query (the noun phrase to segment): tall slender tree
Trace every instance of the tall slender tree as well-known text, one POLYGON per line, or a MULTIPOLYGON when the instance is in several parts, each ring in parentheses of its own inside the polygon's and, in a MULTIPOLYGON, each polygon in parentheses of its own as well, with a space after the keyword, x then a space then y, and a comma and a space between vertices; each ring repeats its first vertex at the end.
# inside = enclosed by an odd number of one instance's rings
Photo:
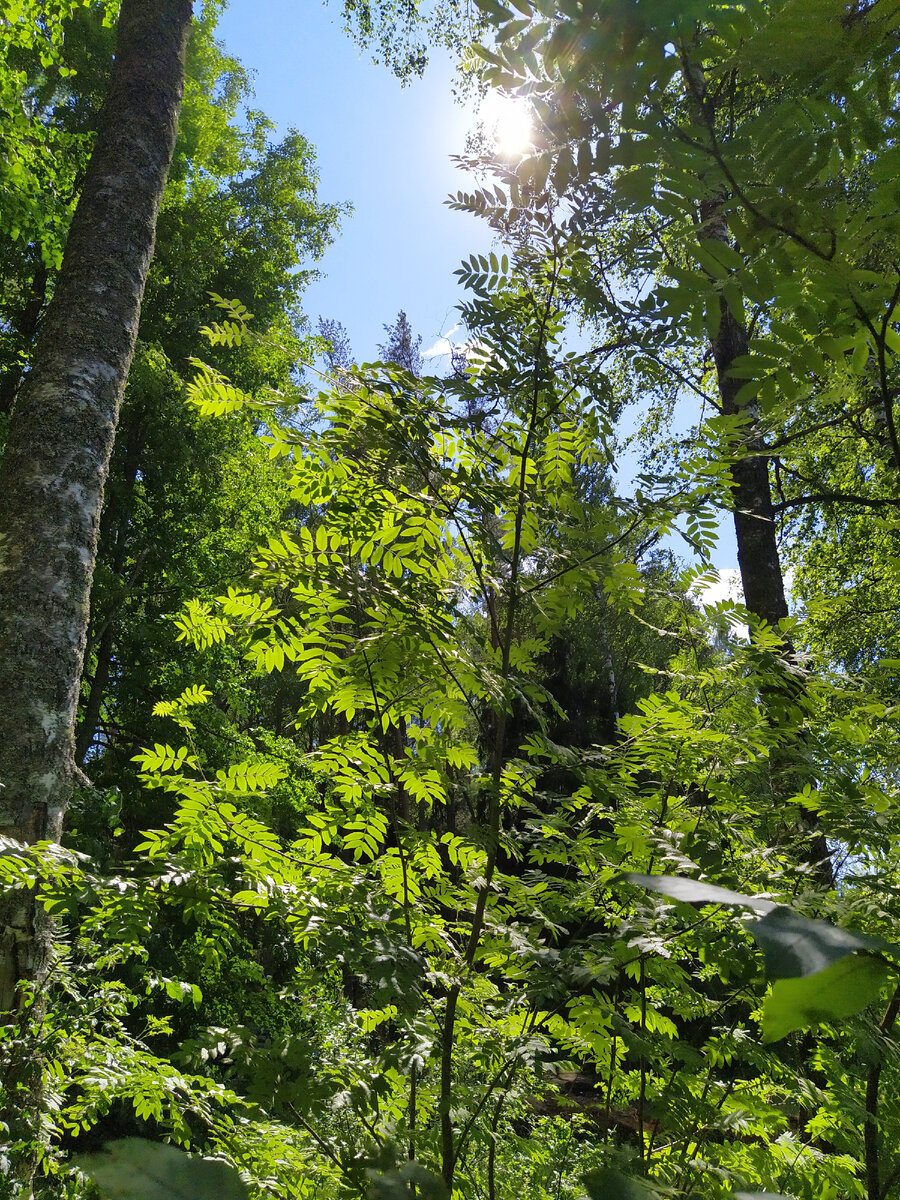
MULTIPOLYGON (((62 268, 13 411, 0 478, 0 693, 4 698, 0 720, 0 836, 26 844, 58 839, 76 776, 73 738, 103 491, 124 387, 134 349, 144 288, 153 251, 156 220, 172 155, 184 84, 185 52, 192 14, 192 0, 124 0, 118 23, 116 56, 97 138, 67 242, 62 268)), ((19 891, 0 897, 0 1011, 8 1023, 28 1016, 28 998, 39 993, 52 951, 48 919, 31 894, 19 891)), ((11 1143, 29 1140, 32 1098, 39 1087, 39 1065, 21 1038, 5 1059, 2 1078, 11 1143)), ((31 1155, 25 1154, 21 1173, 28 1179, 31 1155)))

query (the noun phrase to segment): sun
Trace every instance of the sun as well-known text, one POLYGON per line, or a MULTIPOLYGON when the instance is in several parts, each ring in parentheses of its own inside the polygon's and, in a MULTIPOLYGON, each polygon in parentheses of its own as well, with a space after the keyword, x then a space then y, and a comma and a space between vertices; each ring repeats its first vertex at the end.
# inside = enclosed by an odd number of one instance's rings
POLYGON ((480 115, 488 134, 493 136, 497 152, 504 158, 521 158, 532 149, 534 133, 531 108, 526 100, 491 91, 482 102, 480 115))

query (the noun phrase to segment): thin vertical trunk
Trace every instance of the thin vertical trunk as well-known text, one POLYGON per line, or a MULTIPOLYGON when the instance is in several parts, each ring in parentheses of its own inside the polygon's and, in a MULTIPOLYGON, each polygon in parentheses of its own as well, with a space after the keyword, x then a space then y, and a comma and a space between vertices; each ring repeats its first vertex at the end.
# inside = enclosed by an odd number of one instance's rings
POLYGON ((92 595, 91 614, 86 650, 87 657, 95 656, 95 667, 75 735, 75 762, 82 767, 94 741, 110 678, 118 621, 118 612, 141 573, 147 553, 146 548, 139 553, 129 579, 123 578, 129 546, 129 534, 135 503, 135 491, 145 440, 143 409, 138 409, 126 429, 120 428, 118 436, 120 447, 124 436, 125 450, 123 476, 116 486, 108 486, 105 505, 100 523, 98 541, 98 556, 111 544, 111 572, 119 594, 108 597, 105 618, 101 621, 97 612, 97 597, 92 595))
MULTIPOLYGON (((756 617, 777 628, 779 622, 789 615, 777 538, 768 463, 753 411, 739 405, 736 396, 743 382, 731 376, 730 371, 736 359, 748 353, 748 337, 745 323, 734 314, 725 297, 721 299, 719 331, 711 340, 723 413, 732 417, 742 413, 748 418, 743 443, 739 448, 744 454, 732 466, 733 515, 740 573, 746 607, 756 617)), ((714 227, 704 226, 704 236, 715 237, 714 227)))
MULTIPOLYGON (((882 1144, 879 1127, 880 1082, 884 1063, 884 1051, 879 1047, 875 1050, 876 1056, 869 1068, 865 1093, 864 1156, 867 1200, 884 1200, 896 1179, 896 1171, 882 1186, 882 1154, 885 1148, 882 1144)), ((891 1037, 900 1009, 900 984, 894 992, 880 1026, 880 1031, 884 1040, 891 1037)))
MULTIPOLYGON (((775 628, 789 615, 778 544, 767 454, 754 403, 741 405, 737 400, 743 382, 731 373, 736 361, 750 351, 746 322, 723 294, 719 298, 718 327, 710 339, 723 415, 745 417, 739 442, 731 447, 737 453, 731 468, 734 524, 740 573, 745 605, 753 616, 775 628)), ((777 801, 796 793, 809 781, 809 770, 803 750, 803 734, 796 729, 796 713, 806 688, 788 664, 776 670, 777 681, 761 690, 761 702, 771 728, 786 732, 789 739, 773 749, 770 766, 772 797, 777 801)), ((833 886, 833 875, 826 838, 817 830, 814 813, 801 812, 805 856, 823 887, 833 886)), ((716 136, 716 109, 706 90, 705 72, 684 53, 682 59, 692 103, 713 140, 716 136)), ((730 235, 724 212, 726 195, 719 191, 700 204, 698 235, 730 247, 730 235)), ((783 632, 780 638, 781 657, 789 662, 795 653, 789 637, 783 632)))
MULTIPOLYGON (((757 428, 754 409, 739 405, 737 397, 742 383, 730 373, 735 360, 748 353, 748 333, 742 315, 735 312, 723 294, 720 299, 718 329, 710 338, 723 414, 731 416, 743 414, 749 419, 744 431, 743 455, 732 466, 733 511, 739 565, 746 606, 753 615, 775 626, 788 614, 774 519, 768 461, 762 453, 762 440, 757 428)), ((692 57, 689 49, 682 48, 682 66, 691 106, 698 121, 708 129, 711 141, 716 142, 717 107, 707 91, 705 70, 692 57)), ((707 200, 700 202, 698 236, 730 246, 730 236, 724 213, 726 194, 717 186, 707 200)))
MULTIPOLYGON (((172 155, 184 82, 185 54, 192 0, 123 0, 114 68, 84 186, 73 220, 57 285, 36 337, 31 368, 18 391, 0 475, 0 734, 0 835, 26 843, 59 838, 75 775, 74 728, 103 493, 122 394, 134 350, 143 291, 152 254, 157 215, 172 155)), ((32 986, 40 993, 51 958, 51 928, 31 894, 17 893, 0 897, 0 1020, 28 1022, 27 997, 32 986)), ((41 1067, 21 1038, 17 1050, 0 1068, 11 1144, 21 1143, 18 1174, 27 1189, 35 1155, 35 1111, 41 1067)))
MULTIPOLYGON (((49 279, 48 272, 43 260, 39 258, 34 270, 28 299, 13 326, 22 339, 23 347, 30 351, 36 335, 39 322, 46 300, 49 279)), ((0 414, 7 414, 11 412, 23 375, 23 367, 11 365, 0 379, 0 414)))
POLYGON ((107 622, 97 642, 96 655, 96 664, 76 736, 75 755, 76 763, 80 766, 84 764, 94 742, 98 727, 104 699, 109 684, 115 640, 115 629, 112 617, 107 622))
MULTIPOLYGON (((758 429, 755 408, 738 404, 738 396, 742 383, 730 373, 735 361, 748 353, 748 332, 742 314, 736 312, 723 294, 719 302, 717 331, 710 338, 723 414, 727 416, 743 415, 747 418, 737 459, 732 468, 733 514, 740 572, 746 607, 756 617, 775 627, 788 613, 774 517, 768 460, 763 453, 763 441, 758 429)), ((682 63, 690 101, 698 119, 708 129, 711 140, 716 141, 717 108, 707 92, 705 72, 685 48, 682 53, 682 63)), ((709 198, 700 203, 698 236, 730 246, 730 236, 724 212, 725 192, 716 186, 709 198)))
MULTIPOLYGON (((746 607, 754 616, 774 627, 789 615, 776 535, 768 465, 754 415, 751 411, 742 453, 732 468, 734 506, 733 515, 742 585, 746 607)), ((777 680, 761 690, 761 701, 772 729, 789 731, 789 739, 773 749, 770 761, 771 790, 776 801, 798 793, 812 780, 802 732, 796 730, 796 714, 805 693, 805 684, 787 665, 777 672, 777 680)), ((712 342, 723 413, 733 416, 742 411, 735 400, 740 384, 729 372, 736 358, 748 352, 746 329, 723 297, 719 332, 712 342)), ((817 828, 815 813, 800 810, 805 855, 821 887, 830 888, 835 882, 826 838, 817 828)), ((780 638, 781 654, 790 662, 794 646, 784 633, 780 638)))
POLYGON ((599 632, 605 676, 606 689, 609 712, 606 734, 609 744, 614 744, 618 737, 618 712, 619 692, 609 626, 609 602, 601 588, 598 593, 601 614, 599 632))

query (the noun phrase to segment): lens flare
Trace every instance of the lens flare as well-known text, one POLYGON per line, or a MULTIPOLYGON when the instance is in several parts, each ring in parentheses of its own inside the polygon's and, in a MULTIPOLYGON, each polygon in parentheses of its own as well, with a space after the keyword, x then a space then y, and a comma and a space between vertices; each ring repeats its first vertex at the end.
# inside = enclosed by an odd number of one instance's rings
POLYGON ((531 108, 527 101, 490 91, 482 103, 480 115, 488 134, 493 136, 497 151, 503 158, 521 158, 530 151, 533 145, 533 129, 531 108))

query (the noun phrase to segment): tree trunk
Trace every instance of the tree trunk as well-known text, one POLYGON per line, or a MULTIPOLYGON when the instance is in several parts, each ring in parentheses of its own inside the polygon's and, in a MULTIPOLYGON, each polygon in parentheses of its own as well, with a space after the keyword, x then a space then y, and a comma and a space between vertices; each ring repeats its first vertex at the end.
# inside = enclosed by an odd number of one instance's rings
MULTIPOLYGON (((778 622, 789 615, 776 535, 767 456, 751 409, 742 451, 750 456, 739 458, 732 467, 733 514, 741 579, 746 607, 754 616, 777 628, 778 622)), ((748 352, 746 325, 734 315, 724 296, 720 305, 720 329, 712 341, 723 414, 736 415, 742 411, 735 398, 742 383, 730 374, 730 367, 739 356, 748 352)), ((772 791, 776 801, 797 793, 812 780, 803 735, 795 732, 782 746, 773 748, 770 765, 772 791)), ((771 725, 776 729, 794 724, 793 712, 806 694, 804 682, 788 667, 777 671, 778 680, 762 691, 761 698, 771 725)), ((835 885, 827 840, 817 828, 816 814, 800 809, 804 853, 819 885, 827 889, 835 885)), ((789 637, 780 635, 781 654, 790 661, 795 651, 789 637)))
MULTIPOLYGON (((745 604, 751 615, 777 629, 779 622, 789 616, 777 537, 768 461, 754 403, 742 405, 737 402, 742 382, 731 373, 736 360, 749 352, 749 337, 743 316, 735 312, 725 295, 719 297, 718 328, 710 339, 723 415, 746 418, 731 470, 734 522, 738 559, 745 604)), ((778 802, 800 791, 811 778, 802 732, 796 730, 797 710, 805 697, 805 685, 790 665, 795 653, 790 638, 782 632, 779 640, 782 662, 775 667, 772 683, 761 690, 761 701, 771 727, 787 737, 771 752, 770 775, 773 798, 778 802)), ((816 814, 800 809, 802 856, 810 865, 820 886, 833 887, 833 873, 826 839, 817 827, 816 814)), ((698 235, 730 247, 730 236, 724 213, 725 195, 715 195, 700 204, 698 235)), ((683 61, 695 108, 715 139, 716 111, 706 91, 705 74, 684 54, 683 61)), ((755 640, 753 627, 749 636, 755 640)))
MULTIPOLYGON (((711 341, 723 414, 733 416, 743 413, 749 418, 740 450, 744 452, 732 468, 733 511, 740 572, 746 607, 755 616, 774 626, 788 614, 775 527, 768 463, 756 425, 755 409, 738 405, 737 398, 742 382, 729 373, 736 359, 748 353, 748 336, 745 322, 722 294, 719 304, 719 326, 711 341)), ((707 128, 712 144, 718 143, 716 103, 708 94, 705 70, 693 59, 689 46, 681 49, 681 59, 690 105, 698 122, 707 128)), ((730 246, 730 236, 724 212, 727 197, 720 182, 708 198, 700 203, 698 236, 730 246)))
MULTIPOLYGON (((59 278, 36 339, 31 369, 19 387, 0 473, 0 794, 0 835, 26 843, 59 839, 75 776, 74 727, 103 492, 122 395, 136 340, 142 296, 153 249, 156 219, 172 155, 184 82, 185 53, 193 0, 123 0, 114 68, 94 150, 73 220, 59 278)), ((21 892, 0 897, 0 1019, 29 1024, 28 997, 33 987, 39 996, 50 962, 51 928, 32 895, 21 892)), ((20 1037, 17 1050, 0 1068, 11 1147, 22 1141, 20 1177, 27 1187, 35 1152, 35 1100, 39 1093, 39 1064, 20 1037)))
MULTIPOLYGON (((20 336, 29 354, 36 335, 40 318, 46 299, 49 281, 48 271, 42 259, 38 257, 29 291, 29 297, 17 319, 12 322, 13 327, 20 336)), ((23 375, 23 368, 18 364, 10 366, 0 379, 0 414, 9 414, 14 406, 15 397, 23 375)))
MULTIPOLYGON (((720 303, 720 324, 718 332, 711 340, 723 413, 731 417, 743 413, 749 420, 740 450, 747 456, 737 459, 732 468, 733 515, 741 580, 746 607, 756 617, 777 628, 779 622, 789 615, 777 540, 768 464, 761 438, 756 427, 755 412, 739 406, 736 398, 743 381, 731 377, 730 370, 737 358, 748 353, 748 337, 744 322, 736 317, 724 296, 720 303)), ((708 227, 704 227, 705 237, 716 236, 708 227)))
POLYGON ((80 766, 84 764, 94 742, 100 720, 103 703, 109 683, 115 639, 114 618, 109 617, 97 642, 96 657, 96 665, 91 681, 80 724, 76 733, 75 754, 75 761, 80 766))
POLYGON ((138 408, 126 430, 120 427, 117 439, 120 449, 124 441, 124 477, 111 487, 108 480, 104 509, 100 523, 98 539, 98 556, 102 559, 104 550, 112 543, 111 577, 115 582, 115 591, 107 598, 106 616, 102 618, 98 615, 96 588, 92 596, 91 611, 83 672, 93 653, 96 663, 75 735, 75 759, 77 766, 82 767, 93 744, 109 683, 118 622, 118 612, 141 573, 147 553, 146 547, 138 554, 129 579, 123 577, 129 546, 129 533, 135 505, 135 489, 145 444, 143 408, 138 408))

